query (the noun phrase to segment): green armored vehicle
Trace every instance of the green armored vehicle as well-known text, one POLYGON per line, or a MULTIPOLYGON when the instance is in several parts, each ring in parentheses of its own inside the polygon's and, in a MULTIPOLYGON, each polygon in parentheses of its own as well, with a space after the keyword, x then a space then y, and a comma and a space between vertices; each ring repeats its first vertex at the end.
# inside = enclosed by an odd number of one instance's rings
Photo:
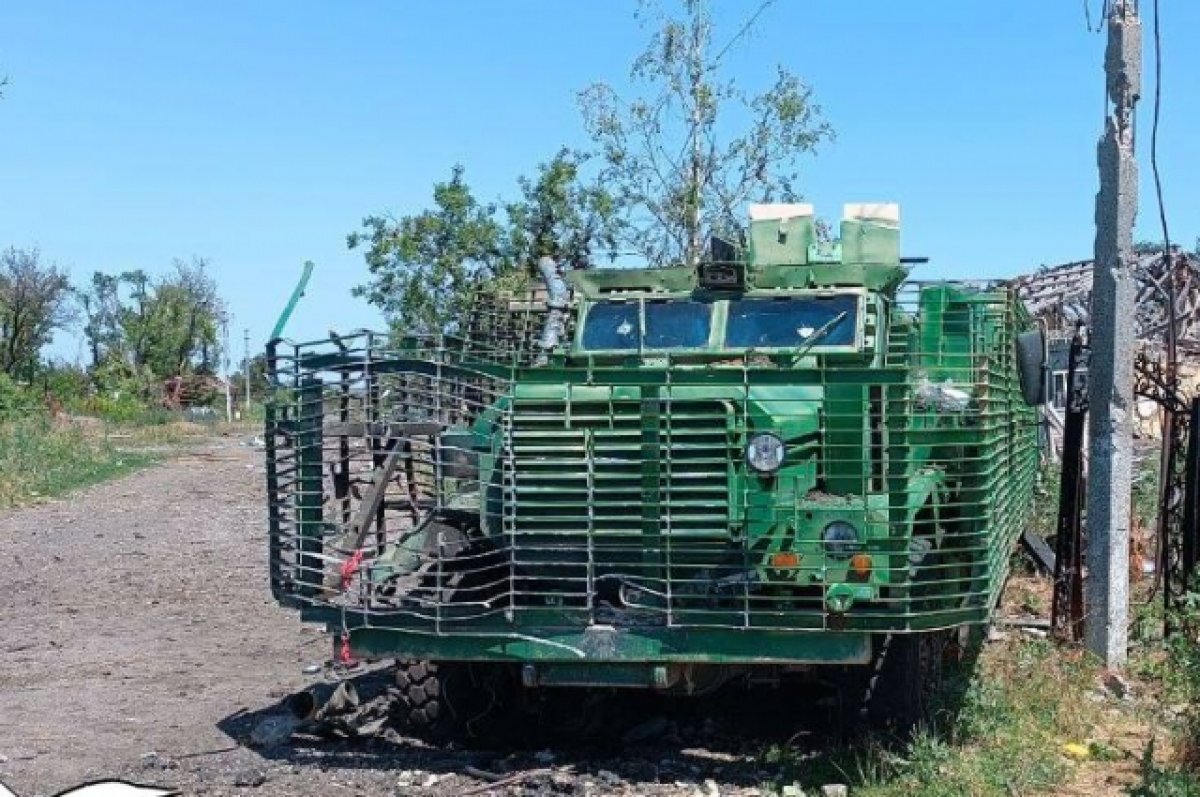
POLYGON ((1041 401, 1044 345, 1012 291, 1001 284, 913 283, 899 254, 899 213, 894 205, 847 205, 838 242, 818 242, 810 205, 754 205, 744 248, 715 241, 711 257, 696 267, 562 271, 545 257, 534 289, 484 295, 453 335, 421 338, 363 332, 310 343, 271 342, 267 435, 271 580, 276 599, 327 625, 343 660, 394 658, 408 719, 417 729, 444 736, 502 698, 555 687, 636 688, 695 695, 742 678, 818 677, 846 684, 911 720, 920 717, 944 656, 964 630, 986 624, 1007 574, 1007 562, 1029 508, 1037 469, 1035 404, 1041 401))

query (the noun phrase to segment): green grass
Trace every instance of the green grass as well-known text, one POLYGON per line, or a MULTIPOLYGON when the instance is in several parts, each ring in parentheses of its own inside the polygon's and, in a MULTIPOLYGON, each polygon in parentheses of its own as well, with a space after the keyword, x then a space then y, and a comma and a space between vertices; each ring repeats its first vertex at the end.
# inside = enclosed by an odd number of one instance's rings
POLYGON ((58 424, 46 418, 37 416, 0 425, 0 507, 16 506, 63 493, 119 476, 151 463, 157 458, 150 453, 118 449, 107 437, 102 429, 70 424, 58 424))
POLYGON ((1200 797, 1200 776, 1180 766, 1165 766, 1155 762, 1154 745, 1148 747, 1142 763, 1142 781, 1130 791, 1131 797, 1200 797))
MULTIPOLYGON (((958 711, 946 711, 940 728, 919 732, 904 745, 888 744, 884 740, 856 741, 850 746, 813 759, 795 755, 789 777, 809 794, 830 782, 847 783, 855 797, 961 797, 1009 797, 1013 794, 1050 793, 1069 779, 1075 766, 1063 753, 1063 744, 1074 741, 1099 751, 1108 750, 1104 739, 1093 739, 1100 709, 1084 695, 1095 684, 1096 670, 1090 659, 1077 651, 1063 650, 1043 641, 1017 641, 987 647, 978 660, 976 673, 959 672, 949 692, 957 695, 958 711)), ((774 750, 776 760, 788 760, 786 751, 774 750)))
MULTIPOLYGON (((1189 594, 1174 619, 1178 631, 1167 639, 1148 645, 1134 660, 1133 669, 1140 678, 1156 685, 1161 705, 1185 707, 1183 716, 1174 718, 1174 724, 1164 724, 1165 741, 1170 747, 1170 754, 1164 763, 1154 756, 1155 742, 1151 742, 1143 758, 1140 783, 1132 793, 1136 797, 1200 797, 1200 588, 1189 594)), ((1159 611, 1154 617, 1161 628, 1162 615, 1159 611)))

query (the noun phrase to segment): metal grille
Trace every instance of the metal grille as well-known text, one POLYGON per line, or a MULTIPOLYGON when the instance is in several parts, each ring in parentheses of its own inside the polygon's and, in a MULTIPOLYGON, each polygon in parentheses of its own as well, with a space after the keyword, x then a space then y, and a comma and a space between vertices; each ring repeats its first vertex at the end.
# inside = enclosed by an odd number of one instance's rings
POLYGON ((742 568, 742 558, 729 532, 728 495, 734 454, 732 406, 700 401, 663 402, 650 391, 652 398, 578 402, 516 401, 510 443, 512 449, 511 538, 518 569, 550 575, 533 580, 529 594, 548 605, 585 608, 587 622, 671 622, 673 612, 686 611, 691 596, 723 576, 724 567, 742 568))
POLYGON ((370 333, 303 344, 275 344, 269 356, 274 389, 267 420, 272 582, 279 600, 304 607, 309 617, 349 627, 380 626, 436 635, 539 633, 596 626, 685 629, 913 631, 987 620, 1030 503, 1036 463, 1034 414, 1020 399, 1013 335, 1026 321, 1009 290, 914 284, 866 311, 862 353, 685 352, 611 360, 559 351, 543 365, 536 346, 537 302, 495 301, 471 323, 467 338, 398 338, 370 333), (749 472, 743 452, 753 436, 768 430, 786 439, 785 468, 773 477, 749 472), (854 541, 836 544, 823 537, 839 521, 855 529, 854 541))

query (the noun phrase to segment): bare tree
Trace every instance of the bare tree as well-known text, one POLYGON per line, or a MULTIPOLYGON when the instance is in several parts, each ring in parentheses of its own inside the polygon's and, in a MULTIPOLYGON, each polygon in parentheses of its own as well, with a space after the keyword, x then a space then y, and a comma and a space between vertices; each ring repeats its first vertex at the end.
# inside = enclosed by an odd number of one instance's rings
POLYGON ((66 273, 53 264, 42 265, 39 250, 10 248, 0 254, 0 371, 11 377, 30 376, 37 364, 42 348, 51 342, 55 330, 62 328, 74 320, 74 309, 70 302, 71 290, 66 273))
POLYGON ((833 135, 813 101, 810 88, 782 65, 775 69, 774 84, 753 96, 721 74, 725 56, 752 28, 772 0, 762 3, 719 48, 714 48, 714 23, 708 0, 682 0, 682 17, 661 14, 661 7, 643 4, 643 10, 660 7, 659 28, 631 68, 632 81, 645 87, 643 95, 627 100, 605 83, 589 85, 578 97, 588 132, 599 150, 606 185, 622 204, 628 219, 628 243, 653 262, 697 262, 709 233, 740 230, 743 205, 748 202, 797 199, 798 158, 833 135))

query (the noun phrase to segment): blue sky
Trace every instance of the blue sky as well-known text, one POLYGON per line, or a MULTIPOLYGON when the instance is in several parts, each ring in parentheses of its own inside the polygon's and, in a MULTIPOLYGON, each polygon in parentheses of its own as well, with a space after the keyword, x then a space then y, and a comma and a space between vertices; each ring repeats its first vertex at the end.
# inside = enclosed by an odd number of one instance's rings
MULTIPOLYGON (((83 282, 95 269, 165 271, 174 257, 206 256, 233 313, 237 357, 243 326, 261 346, 305 259, 317 261, 317 273, 288 333, 304 338, 379 323, 378 315, 349 291, 367 277, 360 253, 346 251, 344 237, 368 213, 417 211, 456 161, 485 200, 512 194, 515 179, 563 145, 585 144, 574 93, 595 79, 621 85, 648 32, 634 19, 635 0, 567 0, 317 2, 274 0, 191 3, 6 0, 0 24, 0 72, 11 79, 0 107, 0 246, 36 246, 83 282)), ((727 65, 745 87, 764 86, 779 62, 807 79, 839 137, 805 164, 804 193, 821 214, 836 219, 845 201, 898 201, 902 205, 905 251, 934 258, 924 276, 991 277, 1091 255, 1096 143, 1102 125, 1103 36, 1088 32, 1080 0, 1010 0, 1004 4, 954 0, 780 0, 727 65)), ((1199 2, 1163 0, 1164 100, 1159 149, 1173 238, 1192 246, 1200 232, 1200 95, 1199 2)), ((1148 165, 1152 77, 1147 38, 1147 87, 1139 118, 1139 148, 1144 166, 1140 238, 1159 234, 1148 165)), ((718 21, 729 35, 754 2, 721 0, 718 21)), ((73 360, 85 351, 78 335, 60 336, 53 353, 73 360)))

